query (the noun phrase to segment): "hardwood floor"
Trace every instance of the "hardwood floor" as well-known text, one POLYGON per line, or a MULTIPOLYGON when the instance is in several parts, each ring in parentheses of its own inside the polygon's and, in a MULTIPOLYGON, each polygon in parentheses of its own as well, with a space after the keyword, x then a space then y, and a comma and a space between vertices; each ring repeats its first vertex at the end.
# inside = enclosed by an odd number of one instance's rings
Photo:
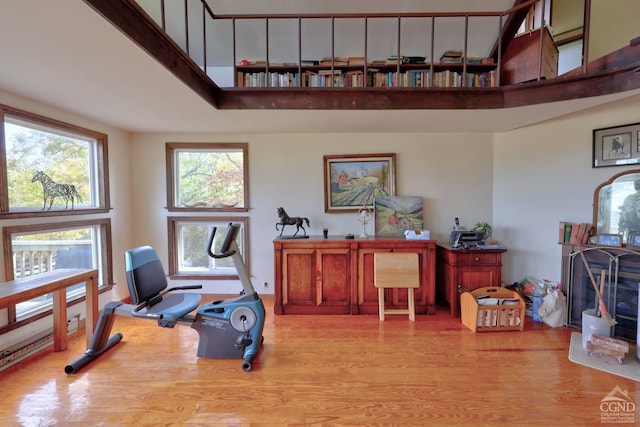
POLYGON ((381 323, 377 315, 273 316, 273 302, 268 295, 265 302, 267 310, 263 349, 251 372, 242 372, 240 359, 197 359, 197 332, 190 328, 160 329, 154 322, 118 316, 113 329, 124 333, 124 341, 75 375, 67 376, 63 367, 86 350, 82 331, 69 339, 69 350, 57 353, 48 350, 0 373, 0 426, 101 426, 124 425, 150 426, 215 425, 354 425, 358 424, 512 426, 602 425, 600 403, 616 386, 626 390, 640 408, 640 383, 575 364, 567 359, 571 328, 553 328, 531 323, 528 317, 524 332, 473 333, 462 326, 458 318, 452 318, 446 308, 439 307, 435 316, 418 315, 414 324, 404 315, 387 316, 381 323))

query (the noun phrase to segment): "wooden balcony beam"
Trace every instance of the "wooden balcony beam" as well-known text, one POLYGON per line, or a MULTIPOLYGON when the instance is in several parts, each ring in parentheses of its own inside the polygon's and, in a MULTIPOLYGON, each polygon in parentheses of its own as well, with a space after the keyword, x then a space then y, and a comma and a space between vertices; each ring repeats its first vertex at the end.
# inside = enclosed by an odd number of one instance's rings
POLYGON ((163 65, 177 77, 213 106, 217 108, 217 99, 220 89, 182 50, 165 32, 160 29, 139 5, 133 0, 115 1, 111 0, 83 0, 113 25, 120 30, 145 51, 163 65))

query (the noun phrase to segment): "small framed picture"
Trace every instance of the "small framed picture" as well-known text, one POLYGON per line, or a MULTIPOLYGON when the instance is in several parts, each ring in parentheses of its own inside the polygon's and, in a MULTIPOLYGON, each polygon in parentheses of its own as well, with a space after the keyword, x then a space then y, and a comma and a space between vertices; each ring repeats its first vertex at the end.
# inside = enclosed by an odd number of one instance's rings
POLYGON ((597 244, 602 246, 606 246, 621 247, 622 245, 622 234, 597 234, 597 244))
POLYGON ((640 163, 640 142, 638 138, 640 137, 640 123, 611 127, 593 130, 593 168, 599 167, 632 165, 640 163))
POLYGON ((640 232, 630 232, 628 236, 626 245, 628 249, 640 250, 640 232))

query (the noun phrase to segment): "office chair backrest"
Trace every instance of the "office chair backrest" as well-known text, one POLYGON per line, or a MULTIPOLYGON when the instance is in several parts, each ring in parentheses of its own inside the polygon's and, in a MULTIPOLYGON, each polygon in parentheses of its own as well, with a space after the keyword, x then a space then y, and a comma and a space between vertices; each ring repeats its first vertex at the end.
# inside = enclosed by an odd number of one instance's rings
POLYGON ((148 300, 157 295, 167 287, 167 281, 165 272, 155 250, 149 246, 142 246, 125 252, 125 265, 126 275, 129 291, 133 304, 137 304, 148 300))

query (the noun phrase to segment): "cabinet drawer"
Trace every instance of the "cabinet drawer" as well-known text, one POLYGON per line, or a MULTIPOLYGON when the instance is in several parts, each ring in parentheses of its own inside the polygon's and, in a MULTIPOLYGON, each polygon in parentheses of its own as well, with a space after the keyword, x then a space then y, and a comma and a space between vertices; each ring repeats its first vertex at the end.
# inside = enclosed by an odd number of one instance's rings
POLYGON ((499 254, 493 253, 467 253, 463 254, 456 254, 456 265, 493 265, 498 264, 498 258, 499 254))

